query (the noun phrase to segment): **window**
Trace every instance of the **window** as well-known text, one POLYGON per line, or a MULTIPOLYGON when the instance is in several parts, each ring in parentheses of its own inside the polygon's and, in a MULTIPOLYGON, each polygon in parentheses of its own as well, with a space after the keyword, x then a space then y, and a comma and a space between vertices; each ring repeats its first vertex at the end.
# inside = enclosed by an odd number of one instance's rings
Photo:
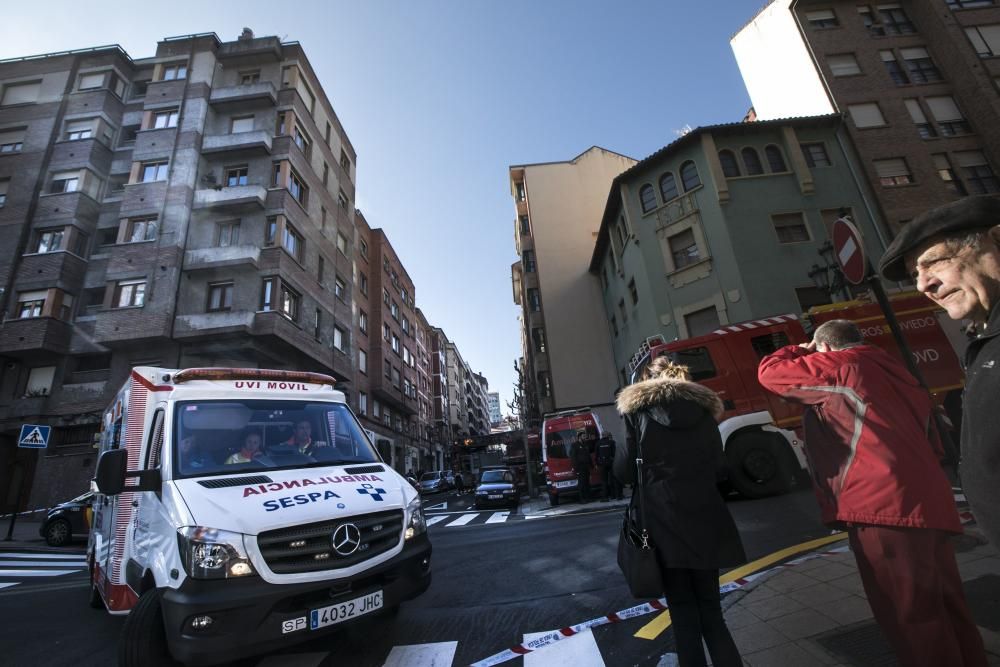
POLYGON ((942 77, 934 64, 925 48, 921 47, 908 48, 900 49, 900 53, 906 65, 911 81, 917 84, 941 81, 942 77))
POLYGON ((625 304, 624 298, 619 300, 618 306, 620 315, 622 319, 622 324, 626 323, 628 319, 625 304))
POLYGON ((515 185, 515 197, 518 202, 522 202, 526 201, 526 194, 525 187, 523 182, 516 182, 515 185))
POLYGON ((179 112, 176 108, 171 110, 159 111, 153 113, 152 120, 152 128, 156 129, 169 128, 173 128, 177 126, 179 117, 179 112))
POLYGON ((391 317, 398 322, 400 313, 399 307, 397 303, 393 299, 390 309, 391 317))
POLYGON ((854 54, 835 54, 827 57, 827 63, 833 77, 839 77, 850 76, 860 74, 861 70, 854 54))
POLYGON ((144 183, 148 182, 163 181, 167 180, 168 161, 157 161, 142 163, 140 169, 140 182, 144 183))
POLYGON ((80 75, 78 90, 89 90, 103 88, 106 72, 99 72, 97 73, 91 73, 80 75))
POLYGON ((342 209, 346 211, 349 205, 349 201, 346 194, 342 190, 338 190, 338 204, 342 209))
POLYGON ((912 23, 902 8, 900 4, 884 4, 876 7, 882 26, 883 34, 888 35, 897 35, 912 34, 916 32, 912 23))
POLYGON ((392 386, 398 389, 400 388, 400 372, 398 367, 392 367, 391 374, 392 386))
POLYGON ((898 86, 902 85, 906 85, 910 83, 908 76, 896 59, 894 53, 890 50, 882 50, 880 54, 881 59, 891 80, 898 86))
POLYGON ((815 29, 826 29, 838 27, 839 23, 836 16, 832 10, 818 10, 816 11, 810 11, 805 13, 806 20, 810 28, 815 29))
POLYGON ((613 330, 613 334, 616 338, 619 334, 619 330, 617 322, 617 316, 612 315, 610 322, 613 330))
POLYGON ((391 336, 391 330, 388 324, 384 322, 383 324, 382 335, 383 340, 389 341, 391 336))
POLYGON ((187 75, 187 64, 175 64, 173 65, 168 65, 163 67, 161 78, 162 81, 179 80, 185 79, 187 75))
POLYGON ((208 284, 208 300, 207 311, 211 312, 231 310, 232 306, 233 282, 208 284))
POLYGON ((905 99, 904 103, 914 123, 920 137, 924 139, 934 138, 938 135, 933 125, 927 119, 917 99, 905 99))
POLYGON ((885 32, 882 26, 878 24, 876 17, 870 6, 866 5, 857 6, 857 10, 864 26, 872 35, 879 36, 884 36, 885 32))
POLYGON ((126 232, 125 242, 136 242, 154 240, 157 238, 158 227, 157 216, 136 218, 128 220, 126 232))
POLYGON ((35 81, 16 84, 9 84, 4 86, 2 97, 0 97, 0 106, 34 103, 37 99, 40 91, 41 81, 35 81))
POLYGON ((530 235, 530 228, 529 219, 527 215, 519 216, 520 228, 520 235, 530 235))
POLYGON ((230 131, 231 134, 250 132, 254 130, 254 116, 250 116, 236 117, 231 120, 230 131))
POLYGON ((80 173, 76 171, 74 172, 66 172, 54 174, 49 189, 49 193, 66 193, 78 191, 80 183, 80 173))
POLYGON ((112 308, 143 307, 146 289, 146 279, 119 281, 116 285, 112 308))
POLYGON ((343 280, 336 276, 335 281, 335 296, 343 300, 346 298, 346 285, 343 280))
POLYGON ((750 340, 752 349, 759 360, 773 353, 779 349, 788 345, 790 342, 786 333, 782 331, 778 331, 770 334, 754 337, 750 340))
POLYGON ((350 159, 345 151, 341 150, 339 163, 342 168, 349 174, 351 164, 350 159))
POLYGON ((638 293, 635 280, 633 277, 629 282, 628 287, 632 304, 635 305, 638 303, 638 293))
POLYGON ((341 352, 346 352, 346 341, 345 343, 346 336, 345 331, 335 325, 334 329, 333 344, 334 348, 341 352))
POLYGON ((18 318, 23 319, 41 317, 47 295, 47 290, 37 290, 39 291, 23 292, 18 295, 18 318))
POLYGON ((287 134, 286 114, 282 112, 279 112, 276 117, 276 125, 275 136, 283 136, 287 134))
POLYGON ((248 166, 239 166, 237 167, 231 167, 226 169, 226 177, 225 181, 227 187, 246 186, 248 183, 248 166))
POLYGON ((0 208, 4 207, 6 202, 8 185, 9 185, 9 179, 2 179, 0 182, 0 208))
MULTIPOLYGON (((68 141, 90 139, 93 135, 94 120, 84 120, 82 121, 72 121, 67 123, 64 139, 68 141)), ((0 137, 0 153, 5 152, 4 142, 1 134, 0 137)))
POLYGON ((340 252, 346 256, 348 253, 348 240, 346 236, 338 231, 336 243, 337 248, 340 252))
POLYGON ((293 130, 293 141, 303 153, 308 154, 308 150, 310 145, 310 141, 304 131, 296 124, 293 130))
POLYGON ((367 353, 365 350, 359 349, 359 357, 358 361, 359 367, 359 371, 364 374, 367 374, 367 353))
POLYGON ((702 260, 700 254, 692 227, 668 238, 667 240, 674 266, 674 270, 678 270, 702 260))
POLYGON ((64 238, 64 229, 43 231, 38 234, 38 238, 34 251, 37 253, 43 253, 54 252, 62 249, 64 238))
POLYGON ((959 196, 966 196, 968 193, 963 183, 958 178, 946 154, 934 154, 932 157, 935 170, 949 191, 953 194, 959 196))
POLYGON ((231 221, 229 222, 222 222, 218 224, 218 241, 217 245, 220 247, 237 246, 239 242, 239 237, 240 221, 231 221))
POLYGON ((666 172, 659 178, 659 186, 661 197, 664 202, 670 201, 678 196, 677 186, 674 176, 671 172, 666 172))
POLYGON ((411 335, 410 328, 409 320, 403 315, 401 325, 402 331, 404 335, 411 335))
POLYGON ((873 162, 880 184, 886 187, 890 187, 909 184, 914 182, 912 175, 904 158, 890 158, 888 159, 874 160, 873 162))
POLYGON ((823 143, 802 143, 801 147, 805 161, 810 168, 830 166, 831 164, 823 143))
POLYGON ((134 81, 132 85, 131 94, 131 99, 139 99, 145 97, 150 80, 142 80, 140 81, 134 81))
POLYGON ((360 240, 359 244, 360 246, 360 253, 361 257, 367 259, 368 255, 368 243, 364 240, 360 240))
POLYGON ((877 103, 852 104, 847 107, 855 126, 860 129, 874 127, 881 127, 887 125, 884 118, 877 103))
POLYGON ((740 177, 741 175, 739 165, 732 151, 728 150, 721 150, 718 155, 720 164, 725 177, 729 178, 740 177))
POLYGON ((324 277, 325 267, 325 259, 322 255, 318 255, 317 260, 318 260, 317 277, 317 281, 320 285, 322 287, 324 277))
POLYGON ((278 223, 277 225, 277 216, 271 216, 266 219, 265 228, 265 238, 264 243, 265 247, 275 246, 278 223))
POLYGON ((983 7, 991 6, 995 4, 995 0, 945 0, 946 3, 951 9, 957 9, 983 7))
POLYGON ((323 170, 322 181, 324 186, 327 186, 329 181, 329 166, 325 161, 323 164, 323 170))
POLYGON ((538 288, 528 288, 527 293, 527 299, 530 312, 539 312, 541 308, 540 299, 540 294, 538 288))
POLYGON ((956 152, 954 156, 964 178, 969 195, 987 194, 1000 192, 1000 184, 982 152, 976 150, 972 151, 956 152))
POLYGON ((784 244, 806 242, 810 240, 810 235, 803 215, 800 211, 794 213, 776 214, 771 216, 773 224, 779 243, 784 244))
POLYGON ((290 169, 287 189, 298 202, 304 205, 307 197, 307 188, 295 171, 290 169))
POLYGON ((385 288, 383 288, 383 302, 387 305, 391 304, 390 303, 390 296, 388 290, 385 288))
POLYGON ((367 275, 363 273, 359 273, 359 284, 360 292, 367 297, 368 293, 368 282, 367 275))
POLYGON ((527 273, 531 273, 535 272, 536 268, 534 253, 532 250, 525 250, 522 254, 522 262, 524 266, 524 271, 527 273))
POLYGON ((628 234, 625 223, 624 216, 621 215, 616 226, 616 231, 620 250, 623 252, 628 238, 628 234))
POLYGON ((536 327, 532 329, 532 339, 535 351, 541 353, 546 353, 546 347, 544 329, 536 327))
POLYGON ((928 97, 925 101, 937 123, 941 136, 954 136, 971 133, 971 128, 951 96, 942 96, 938 97, 928 97))
POLYGON ((264 278, 262 294, 262 311, 276 311, 293 321, 297 320, 301 298, 298 294, 277 277, 264 278))
POLYGON ((686 161, 680 168, 681 181, 685 192, 690 191, 701 184, 697 169, 693 161, 686 161))
POLYGON ((282 242, 282 247, 291 255, 301 262, 304 249, 303 238, 287 221, 283 227, 282 242))
POLYGON ((994 57, 1000 54, 1000 25, 982 25, 965 28, 966 35, 981 58, 994 57))
POLYGON ((640 188, 639 195, 642 211, 645 213, 651 211, 656 208, 657 203, 652 185, 646 184, 640 188))
POLYGON ((250 85, 254 84, 259 83, 260 79, 260 70, 253 70, 253 71, 240 72, 240 85, 250 85))
POLYGON ((360 309, 359 314, 359 328, 360 332, 367 335, 368 331, 368 316, 366 312, 360 309))
POLYGON ((539 392, 542 397, 551 397, 552 393, 551 378, 549 372, 545 371, 539 371, 537 374, 537 381, 539 392))
POLYGON ((135 143, 137 134, 141 126, 136 125, 134 126, 123 126, 119 138, 120 141, 119 146, 125 146, 130 145, 135 143))
POLYGON ((741 155, 747 175, 759 175, 764 173, 764 169, 760 160, 759 155, 755 149, 750 147, 742 148, 741 155))
POLYGON ((765 149, 765 156, 767 160, 769 168, 772 173, 779 173, 788 171, 781 149, 775 145, 768 145, 765 149))
POLYGON ((119 229, 117 226, 112 228, 103 228, 97 230, 97 246, 108 246, 117 244, 117 240, 119 233, 119 229))

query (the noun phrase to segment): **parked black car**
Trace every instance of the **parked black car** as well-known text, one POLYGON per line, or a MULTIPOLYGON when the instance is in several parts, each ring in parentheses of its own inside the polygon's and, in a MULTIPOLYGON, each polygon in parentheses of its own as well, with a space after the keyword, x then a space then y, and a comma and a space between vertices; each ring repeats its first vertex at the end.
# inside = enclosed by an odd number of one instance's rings
POLYGON ((57 547, 67 545, 73 538, 86 538, 90 529, 91 506, 93 499, 93 492, 89 491, 73 499, 62 503, 48 510, 47 515, 40 528, 39 532, 49 546, 57 547))
POLYGON ((476 509, 494 506, 510 507, 512 511, 517 509, 519 502, 519 492, 516 486, 514 473, 509 469, 490 469, 482 472, 475 493, 475 505, 476 509))

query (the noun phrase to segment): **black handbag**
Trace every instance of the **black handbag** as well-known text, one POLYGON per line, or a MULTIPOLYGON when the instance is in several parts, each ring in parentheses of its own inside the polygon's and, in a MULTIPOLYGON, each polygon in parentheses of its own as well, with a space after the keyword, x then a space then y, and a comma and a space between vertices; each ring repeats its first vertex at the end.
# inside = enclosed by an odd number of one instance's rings
POLYGON ((664 591, 661 570, 657 560, 655 547, 648 534, 645 511, 641 445, 636 438, 637 454, 636 462, 637 470, 636 482, 630 503, 624 515, 618 547, 617 558, 618 564, 624 575, 633 596, 637 598, 660 598, 664 591), (638 514, 634 511, 638 504, 638 514))

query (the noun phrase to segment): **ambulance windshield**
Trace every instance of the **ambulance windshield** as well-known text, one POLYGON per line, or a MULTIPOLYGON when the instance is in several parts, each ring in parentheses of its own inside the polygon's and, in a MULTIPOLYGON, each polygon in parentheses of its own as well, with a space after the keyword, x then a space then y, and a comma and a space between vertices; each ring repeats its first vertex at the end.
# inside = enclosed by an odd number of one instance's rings
POLYGON ((380 462, 379 456, 362 431, 353 415, 343 404, 300 401, 241 400, 180 402, 176 405, 174 435, 174 475, 180 477, 255 472, 316 466, 380 462))

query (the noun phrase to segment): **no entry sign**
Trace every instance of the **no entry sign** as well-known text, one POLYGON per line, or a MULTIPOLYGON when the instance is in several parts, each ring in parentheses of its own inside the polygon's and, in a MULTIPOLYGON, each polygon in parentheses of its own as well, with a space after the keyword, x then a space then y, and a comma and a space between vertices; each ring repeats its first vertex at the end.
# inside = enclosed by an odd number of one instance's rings
POLYGON ((839 218, 834 222, 832 230, 832 239, 834 251, 845 279, 849 282, 856 285, 861 284, 866 278, 868 263, 865 256, 863 242, 861 234, 854 224, 848 218, 839 218))

